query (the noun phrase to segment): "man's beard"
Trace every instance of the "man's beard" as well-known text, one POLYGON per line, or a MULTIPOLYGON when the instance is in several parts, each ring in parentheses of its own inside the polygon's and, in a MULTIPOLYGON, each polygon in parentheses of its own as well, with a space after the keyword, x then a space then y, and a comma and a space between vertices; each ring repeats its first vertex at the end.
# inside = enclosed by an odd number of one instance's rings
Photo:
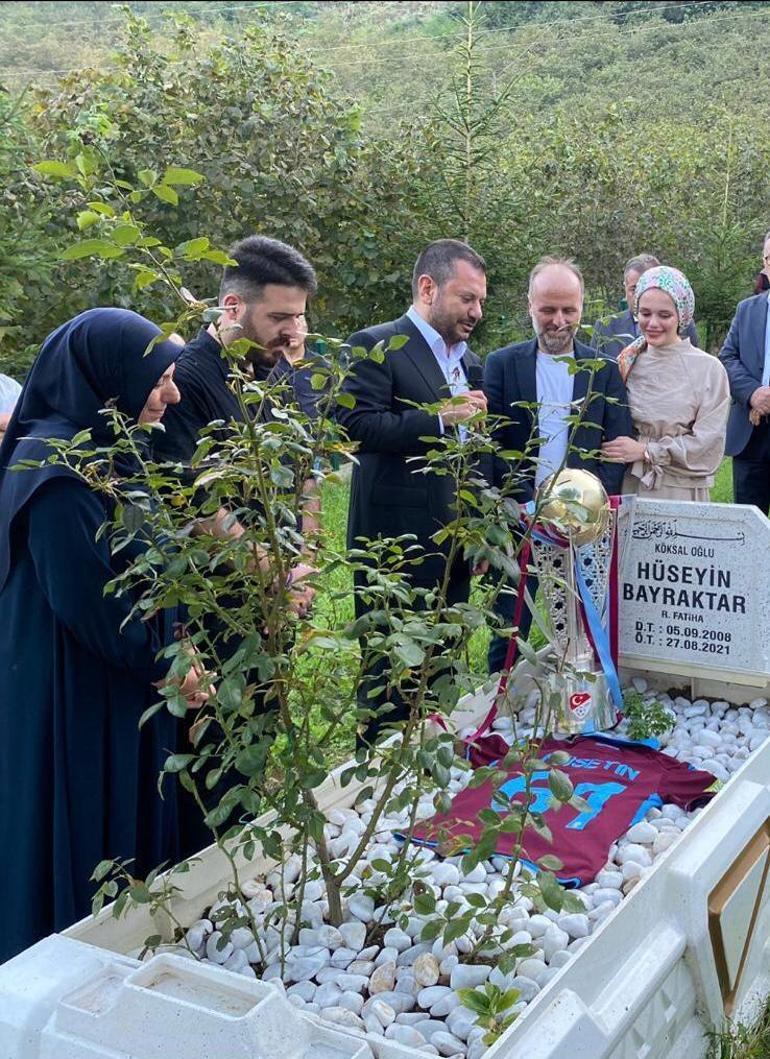
POLYGON ((264 344, 247 315, 242 318, 242 329, 239 337, 244 338, 255 344, 245 354, 245 359, 256 368, 266 370, 272 369, 280 360, 286 345, 282 340, 273 344, 264 344))
POLYGON ((548 331, 544 329, 536 332, 539 346, 543 351, 551 355, 558 355, 568 353, 572 351, 576 329, 570 328, 557 331, 548 331))
POLYGON ((428 322, 441 336, 447 345, 452 346, 467 341, 472 331, 465 332, 460 330, 460 323, 467 323, 475 328, 475 321, 460 321, 443 313, 440 308, 432 307, 429 317, 428 322))
POLYGON ((265 347, 258 343, 256 339, 247 335, 243 335, 256 344, 248 349, 245 359, 257 369, 261 369, 268 370, 273 368, 281 359, 283 352, 283 345, 277 347, 265 347))

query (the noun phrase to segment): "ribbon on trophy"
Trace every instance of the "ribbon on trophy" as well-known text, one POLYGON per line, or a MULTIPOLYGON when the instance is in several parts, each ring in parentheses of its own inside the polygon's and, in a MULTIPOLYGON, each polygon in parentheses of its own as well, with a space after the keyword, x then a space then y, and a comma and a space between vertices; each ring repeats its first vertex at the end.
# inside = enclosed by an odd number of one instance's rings
MULTIPOLYGON (((608 497, 596 476, 581 470, 566 470, 542 485, 538 500, 525 505, 522 521, 522 543, 518 559, 520 573, 513 618, 513 628, 519 628, 527 591, 527 580, 532 551, 559 553, 570 560, 569 580, 575 597, 573 610, 584 634, 587 648, 596 660, 606 687, 604 693, 614 707, 609 713, 622 710, 623 700, 617 669, 618 649, 618 550, 616 513, 622 498, 608 497), (593 549, 600 538, 609 549, 609 566, 602 571, 608 575, 596 582, 600 565, 593 549), (584 571, 584 563, 593 569, 594 591, 584 571), (597 606, 597 596, 603 587, 604 593, 597 606)), ((510 673, 518 653, 518 638, 514 634, 510 639, 494 703, 481 723, 465 741, 473 764, 482 764, 504 755, 503 740, 495 735, 486 736, 498 713, 497 703, 507 688, 510 673)), ((603 722, 597 725, 591 711, 595 696, 588 681, 583 688, 568 687, 565 681, 565 713, 569 714, 573 727, 566 730, 598 731, 613 727, 618 717, 603 713, 603 722)))

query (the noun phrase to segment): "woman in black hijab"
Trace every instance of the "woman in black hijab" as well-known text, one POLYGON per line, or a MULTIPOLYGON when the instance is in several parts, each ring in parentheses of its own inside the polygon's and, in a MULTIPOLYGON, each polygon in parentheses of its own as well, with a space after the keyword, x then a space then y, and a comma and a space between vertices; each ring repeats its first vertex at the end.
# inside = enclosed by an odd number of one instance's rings
MULTIPOLYGON (((28 470, 9 470, 23 460, 43 460, 52 453, 47 438, 70 439, 86 428, 97 446, 115 440, 103 410, 109 404, 139 423, 159 422, 167 405, 180 400, 172 375, 181 346, 162 340, 144 355, 159 329, 141 316, 122 309, 93 309, 64 324, 46 339, 33 365, 0 448, 0 846, 3 862, 0 872, 0 962, 40 939, 88 914, 94 885, 89 878, 101 858, 133 858, 136 875, 180 855, 174 791, 157 796, 157 776, 176 739, 176 720, 163 710, 139 730, 142 712, 159 698, 155 685, 167 679, 168 659, 155 660, 160 649, 173 640, 175 612, 165 612, 149 622, 127 617, 135 600, 127 593, 105 595, 105 587, 144 546, 137 540, 114 556, 98 530, 112 514, 112 502, 59 462, 28 470)), ((181 689, 192 704, 200 702, 189 675, 181 689)))

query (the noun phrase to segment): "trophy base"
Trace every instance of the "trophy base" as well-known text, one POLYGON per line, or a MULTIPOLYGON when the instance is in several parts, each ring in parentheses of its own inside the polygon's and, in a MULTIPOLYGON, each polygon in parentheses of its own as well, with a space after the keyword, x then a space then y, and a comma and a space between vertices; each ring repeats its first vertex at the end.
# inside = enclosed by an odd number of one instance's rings
POLYGON ((549 680, 549 692, 558 694, 560 702, 556 708, 553 727, 556 732, 567 734, 589 734, 609 730, 617 724, 618 714, 610 695, 607 679, 601 671, 584 675, 577 672, 568 674, 553 674, 549 680))

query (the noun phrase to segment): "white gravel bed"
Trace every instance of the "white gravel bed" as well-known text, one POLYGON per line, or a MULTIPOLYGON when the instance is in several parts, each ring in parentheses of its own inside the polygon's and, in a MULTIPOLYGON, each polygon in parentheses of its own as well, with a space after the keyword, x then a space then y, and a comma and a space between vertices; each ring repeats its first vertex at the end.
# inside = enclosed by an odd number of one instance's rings
MULTIPOLYGON (((490 956, 481 964, 462 964, 462 959, 473 947, 475 937, 466 935, 450 943, 419 941, 426 920, 412 911, 409 893, 392 906, 377 908, 373 899, 360 891, 385 878, 370 862, 394 859, 401 847, 394 834, 407 826, 407 811, 383 817, 363 860, 356 867, 345 904, 345 922, 338 929, 324 923, 328 910, 321 879, 309 881, 305 888, 299 944, 287 950, 283 980, 288 997, 297 1008, 354 1031, 383 1036, 428 1054, 463 1059, 479 1059, 486 1049, 476 1015, 462 1005, 455 990, 490 983, 519 990, 519 1000, 506 1014, 521 1013, 666 851, 700 810, 688 813, 672 803, 651 810, 608 850, 607 863, 594 882, 574 892, 585 907, 583 912, 537 912, 530 899, 517 893, 499 921, 513 932, 505 947, 531 943, 534 955, 519 959, 513 972, 504 975, 490 956), (409 915, 406 930, 393 924, 403 914, 409 915)), ((675 727, 660 738, 662 752, 710 772, 723 782, 770 736, 770 712, 764 698, 737 708, 725 702, 658 695, 654 696, 673 712, 675 727)), ((480 893, 491 899, 501 890, 509 861, 495 856, 463 875, 460 856, 441 859, 430 849, 414 847, 415 868, 409 873, 432 887, 440 912, 453 900, 464 904, 469 894, 480 893)), ((300 872, 300 858, 293 853, 280 871, 248 882, 243 890, 257 922, 268 962, 260 977, 280 980, 280 924, 276 924, 277 892, 291 898, 300 872)), ((226 943, 217 927, 226 914, 221 901, 187 931, 187 942, 199 958, 253 977, 260 953, 250 928, 238 927, 226 943)), ((375 807, 370 799, 354 809, 331 811, 326 831, 331 856, 344 858, 355 846, 375 807)), ((534 707, 530 699, 517 720, 517 733, 527 735, 534 721, 534 707)), ((466 787, 470 772, 452 767, 450 794, 466 787)), ((425 819, 435 812, 430 793, 420 801, 418 818, 425 819)), ((513 733, 510 720, 499 718, 494 727, 509 739, 513 733)), ((635 689, 646 694, 646 683, 636 678, 635 689)), ((480 936, 482 928, 472 927, 470 935, 480 936)))

